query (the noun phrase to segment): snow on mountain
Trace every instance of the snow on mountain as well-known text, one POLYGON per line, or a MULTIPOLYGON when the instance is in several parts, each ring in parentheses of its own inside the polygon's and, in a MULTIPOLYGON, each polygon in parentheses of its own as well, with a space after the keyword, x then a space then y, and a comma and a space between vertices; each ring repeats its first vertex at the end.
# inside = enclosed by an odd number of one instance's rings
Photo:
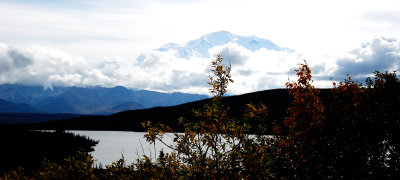
MULTIPOLYGON (((236 35, 228 31, 220 31, 207 34, 198 39, 190 41, 185 44, 168 43, 157 49, 156 50, 161 52, 166 51, 175 50, 177 57, 189 59, 191 56, 195 56, 199 57, 210 58, 209 49, 215 46, 221 46, 230 43, 235 43, 249 50, 254 51, 264 48, 269 50, 282 51, 287 51, 292 52, 293 50, 287 48, 283 48, 278 46, 269 40, 260 38, 253 36, 242 36, 236 35)), ((141 61, 147 57, 143 54, 136 59, 141 61)))

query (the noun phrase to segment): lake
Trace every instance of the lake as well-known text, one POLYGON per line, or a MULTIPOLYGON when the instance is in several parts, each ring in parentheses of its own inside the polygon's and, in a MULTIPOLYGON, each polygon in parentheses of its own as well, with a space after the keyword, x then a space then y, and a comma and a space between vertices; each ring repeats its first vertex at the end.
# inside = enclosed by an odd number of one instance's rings
MULTIPOLYGON (((73 130, 67 131, 75 134, 86 136, 94 140, 98 140, 100 142, 94 147, 94 151, 90 153, 96 161, 95 162, 96 165, 101 165, 104 169, 105 165, 109 165, 114 162, 120 159, 123 155, 128 165, 135 161, 138 157, 142 157, 142 155, 146 155, 154 160, 158 157, 159 151, 162 150, 165 152, 171 152, 171 150, 160 142, 158 140, 155 145, 151 144, 144 139, 145 132, 139 132, 117 131, 84 131, 73 130)), ((164 137, 165 142, 172 145, 173 139, 173 134, 165 134, 164 137)))

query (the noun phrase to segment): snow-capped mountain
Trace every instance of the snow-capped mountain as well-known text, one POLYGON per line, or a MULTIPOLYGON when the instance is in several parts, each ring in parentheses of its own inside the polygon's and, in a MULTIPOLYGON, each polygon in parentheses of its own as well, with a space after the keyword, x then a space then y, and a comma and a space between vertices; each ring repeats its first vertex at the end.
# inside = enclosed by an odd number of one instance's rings
MULTIPOLYGON (((189 59, 192 56, 196 56, 206 58, 210 57, 208 50, 215 46, 219 46, 224 45, 228 43, 235 43, 239 45, 244 47, 249 50, 254 51, 264 48, 269 50, 282 51, 294 51, 287 48, 283 48, 278 46, 269 40, 260 38, 253 36, 242 36, 236 35, 228 31, 220 31, 207 34, 198 39, 190 41, 185 44, 168 43, 157 49, 157 51, 168 51, 172 50, 176 51, 177 57, 189 59)), ((143 54, 138 57, 138 61, 145 59, 145 55, 143 54)))
POLYGON ((110 114, 126 110, 140 109, 161 106, 171 106, 207 98, 209 96, 183 93, 164 93, 152 91, 140 90, 135 90, 120 86, 109 88, 96 86, 92 87, 60 87, 54 86, 53 90, 45 89, 41 86, 32 86, 13 84, 0 84, 0 113, 16 113, 64 113, 87 114, 110 114))

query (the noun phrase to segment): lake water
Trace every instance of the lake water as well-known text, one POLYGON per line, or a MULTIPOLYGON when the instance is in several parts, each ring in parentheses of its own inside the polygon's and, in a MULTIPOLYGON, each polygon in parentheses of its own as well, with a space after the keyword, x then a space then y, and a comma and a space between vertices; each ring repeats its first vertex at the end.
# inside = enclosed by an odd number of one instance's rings
MULTIPOLYGON (((118 131, 86 131, 70 130, 66 132, 68 132, 89 137, 90 138, 100 142, 94 147, 94 151, 90 153, 96 161, 95 160, 95 165, 103 167, 112 163, 120 159, 123 155, 127 165, 128 165, 135 161, 140 157, 141 159, 145 155, 152 159, 154 162, 157 158, 161 149, 166 153, 170 153, 172 150, 160 142, 156 140, 156 144, 151 144, 144 139, 145 132, 118 131)), ((173 133, 166 133, 164 136, 164 142, 170 145, 173 144, 173 133)))
MULTIPOLYGON (((114 162, 120 159, 123 155, 127 163, 127 165, 135 161, 138 157, 142 157, 142 155, 146 155, 154 160, 158 157, 159 151, 162 150, 165 152, 171 152, 171 150, 160 142, 156 142, 155 146, 146 141, 145 137, 144 139, 145 132, 139 132, 117 131, 66 131, 81 135, 86 136, 94 140, 99 140, 99 142, 94 148, 94 152, 90 153, 94 157, 96 165, 101 165, 104 169, 105 165, 109 165, 114 162)), ((169 144, 172 144, 173 139, 172 134, 165 134, 164 137, 164 141, 169 144)))

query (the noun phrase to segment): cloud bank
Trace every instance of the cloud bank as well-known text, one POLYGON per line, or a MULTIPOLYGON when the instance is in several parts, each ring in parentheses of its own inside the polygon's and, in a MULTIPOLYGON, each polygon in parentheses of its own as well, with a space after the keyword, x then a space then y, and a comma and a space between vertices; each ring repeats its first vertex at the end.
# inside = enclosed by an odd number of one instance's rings
MULTIPOLYGON (((210 57, 206 58, 193 55, 189 58, 180 58, 177 50, 172 49, 163 51, 155 50, 146 53, 143 59, 121 57, 116 56, 98 61, 91 60, 52 48, 40 46, 20 47, 4 44, 0 44, 0 83, 13 83, 31 85, 41 85, 48 89, 54 86, 101 86, 110 87, 120 85, 132 88, 154 90, 166 92, 176 92, 174 91, 206 94, 209 88, 207 84, 211 59, 215 59, 217 54, 222 54, 223 58, 232 65, 232 76, 235 81, 228 89, 231 94, 238 94, 261 90, 277 88, 283 88, 288 79, 295 80, 293 71, 305 56, 295 51, 282 51, 270 50, 263 48, 253 51, 235 43, 229 43, 213 47, 208 50, 210 57)), ((370 41, 342 55, 336 56, 327 56, 325 60, 319 61, 308 60, 312 69, 316 85, 320 87, 330 87, 331 80, 344 80, 346 73, 362 81, 374 71, 400 71, 400 41, 390 38, 376 37, 370 41)))
POLYGON ((376 37, 372 41, 364 43, 360 47, 353 50, 348 53, 337 59, 335 71, 333 75, 335 77, 339 77, 348 74, 353 77, 360 81, 364 81, 366 76, 371 76, 374 71, 400 71, 400 41, 394 38, 376 37))

